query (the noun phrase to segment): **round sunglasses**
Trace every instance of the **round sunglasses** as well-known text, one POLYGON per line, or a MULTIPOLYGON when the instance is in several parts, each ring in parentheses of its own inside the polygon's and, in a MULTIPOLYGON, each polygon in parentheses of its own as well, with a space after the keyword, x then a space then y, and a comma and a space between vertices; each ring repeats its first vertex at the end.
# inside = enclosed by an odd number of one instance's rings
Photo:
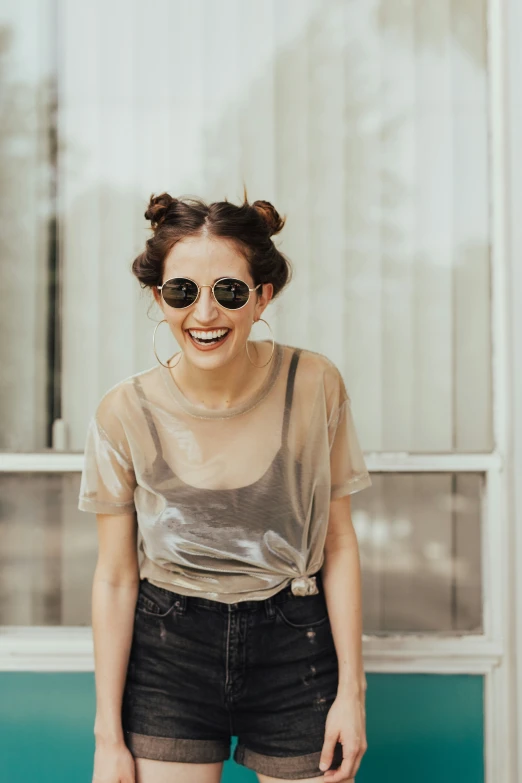
POLYGON ((225 309, 236 310, 240 309, 246 305, 250 296, 250 292, 254 291, 262 285, 261 283, 251 289, 244 281, 234 278, 226 277, 218 280, 212 285, 200 286, 193 280, 183 277, 168 279, 161 285, 156 286, 160 292, 166 304, 177 309, 184 309, 194 304, 198 298, 202 287, 210 287, 217 303, 225 309))

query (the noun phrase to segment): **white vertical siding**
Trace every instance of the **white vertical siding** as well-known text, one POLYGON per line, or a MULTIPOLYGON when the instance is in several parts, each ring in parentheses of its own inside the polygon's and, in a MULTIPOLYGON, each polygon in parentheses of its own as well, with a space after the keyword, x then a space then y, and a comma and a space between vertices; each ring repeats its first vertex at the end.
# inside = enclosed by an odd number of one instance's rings
MULTIPOLYGON (((251 199, 268 198, 289 220, 277 243, 295 264, 293 285, 265 312, 278 340, 325 352, 341 367, 353 402, 362 443, 366 450, 427 452, 488 450, 491 446, 487 124, 484 1, 464 9, 452 0, 336 2, 169 2, 157 0, 150 6, 95 1, 87 7, 61 3, 63 36, 61 125, 63 144, 65 304, 65 417, 72 427, 72 447, 82 448, 87 415, 105 389, 125 376, 155 364, 150 344, 154 322, 147 317, 148 295, 140 292, 128 269, 147 236, 143 213, 150 193, 197 194, 209 200, 240 200, 244 181, 251 199)), ((175 348, 164 333, 158 342, 165 357, 175 348)))

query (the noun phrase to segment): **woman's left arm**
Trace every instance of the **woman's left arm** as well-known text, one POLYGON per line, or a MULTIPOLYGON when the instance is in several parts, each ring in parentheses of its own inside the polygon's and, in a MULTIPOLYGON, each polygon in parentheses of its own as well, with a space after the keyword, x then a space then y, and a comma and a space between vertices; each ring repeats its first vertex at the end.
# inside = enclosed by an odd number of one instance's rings
POLYGON ((350 494, 331 501, 325 548, 324 562, 321 571, 324 590, 339 667, 339 678, 337 696, 327 716, 324 744, 321 757, 321 768, 326 769, 331 765, 336 741, 343 742, 343 765, 337 770, 325 773, 325 781, 336 783, 353 779, 367 748, 365 721, 365 699, 367 687, 362 654, 362 596, 360 563, 358 543, 351 517, 351 501, 350 494))

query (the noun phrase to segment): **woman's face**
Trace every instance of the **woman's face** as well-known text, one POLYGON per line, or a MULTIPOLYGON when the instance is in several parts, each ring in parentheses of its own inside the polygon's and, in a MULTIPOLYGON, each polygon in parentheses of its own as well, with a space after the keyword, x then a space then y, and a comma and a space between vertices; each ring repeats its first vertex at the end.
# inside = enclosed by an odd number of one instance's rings
MULTIPOLYGON (((155 298, 162 310, 172 332, 184 354, 184 359, 201 368, 211 369, 227 364, 235 357, 245 352, 245 347, 254 320, 258 320, 273 295, 273 285, 268 283, 251 292, 247 304, 237 310, 228 310, 218 304, 214 298, 210 287, 202 287, 196 303, 183 309, 176 309, 166 304, 158 290, 153 288, 155 298), (200 346, 190 334, 210 332, 216 330, 228 330, 222 341, 200 346)), ((225 277, 239 278, 251 288, 255 286, 249 271, 247 261, 228 241, 218 238, 190 237, 177 243, 166 257, 162 283, 174 277, 188 277, 200 285, 210 286, 218 279, 225 277)))

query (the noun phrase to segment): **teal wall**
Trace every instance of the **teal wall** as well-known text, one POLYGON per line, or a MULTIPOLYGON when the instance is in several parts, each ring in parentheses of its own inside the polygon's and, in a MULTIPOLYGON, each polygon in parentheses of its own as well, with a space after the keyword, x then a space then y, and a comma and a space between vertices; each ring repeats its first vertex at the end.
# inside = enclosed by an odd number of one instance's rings
MULTIPOLYGON (((484 783, 483 741, 483 678, 476 675, 388 674, 367 674, 367 737, 369 746, 357 775, 358 783, 484 783)), ((92 731, 95 710, 94 677, 92 673, 0 673, 0 783, 91 783, 94 746, 92 731)), ((258 776, 228 760, 225 764, 223 783, 256 783, 258 776)))

